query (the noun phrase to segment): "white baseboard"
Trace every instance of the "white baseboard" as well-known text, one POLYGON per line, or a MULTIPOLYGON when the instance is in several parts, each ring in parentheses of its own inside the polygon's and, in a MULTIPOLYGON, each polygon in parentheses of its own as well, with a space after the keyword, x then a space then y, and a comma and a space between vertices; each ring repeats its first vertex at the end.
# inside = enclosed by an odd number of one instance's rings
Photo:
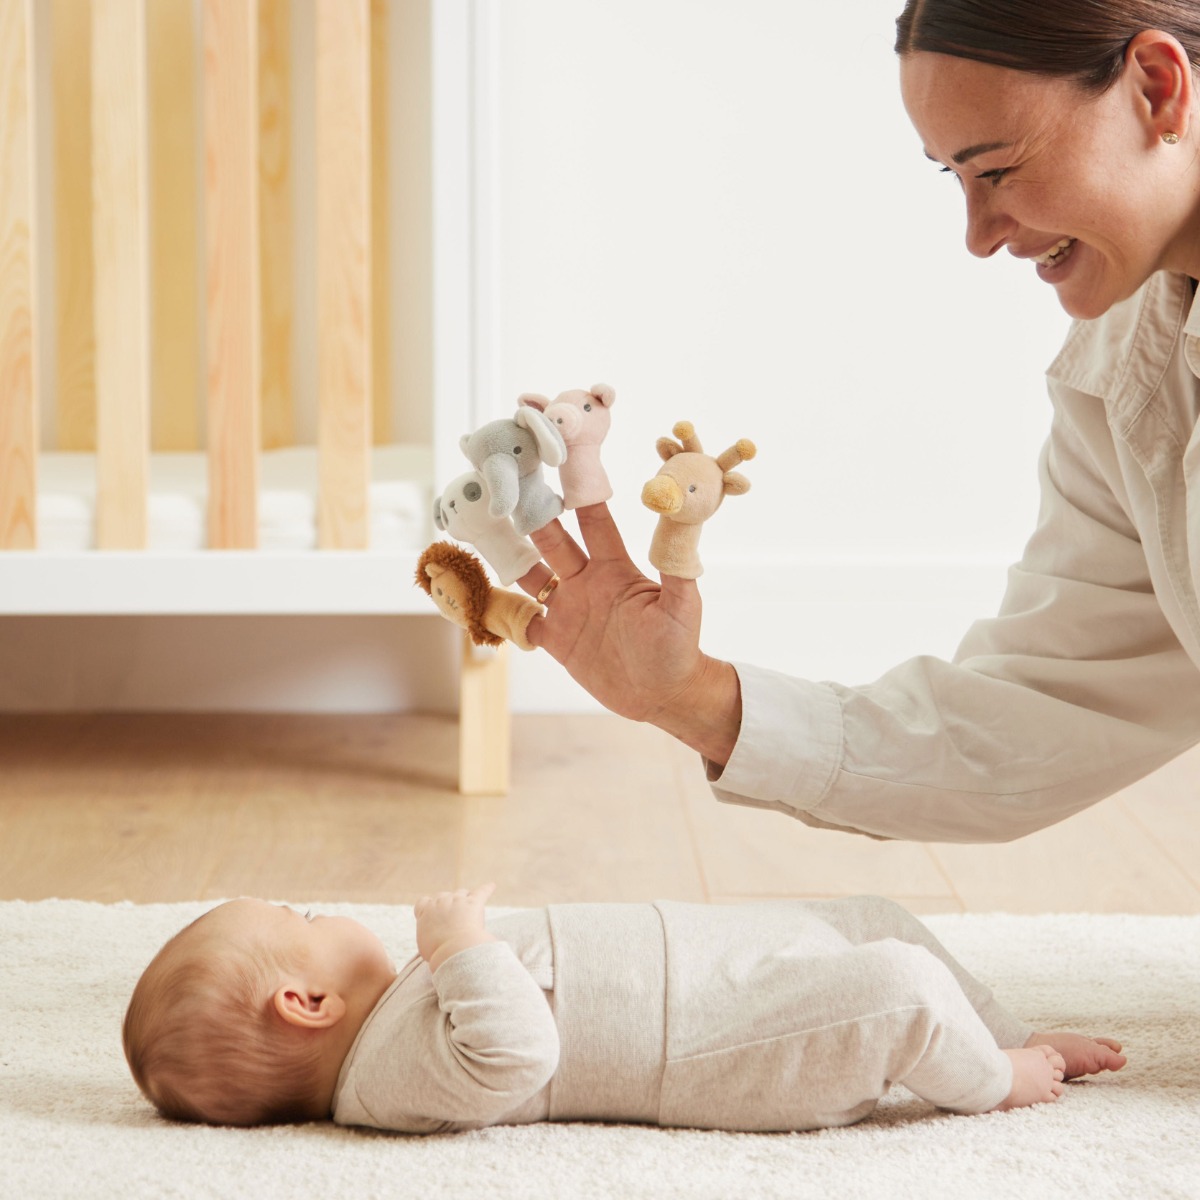
MULTIPOLYGON (((704 607, 702 649, 719 658, 765 665, 806 678, 856 684, 874 680, 895 664, 917 655, 951 656, 972 621, 995 613, 1003 593, 1007 563, 907 557, 873 558, 860 556, 768 563, 734 559, 706 560, 706 574, 699 580, 704 607)), ((510 699, 515 712, 600 712, 599 706, 545 654, 513 654, 510 699)))
MULTIPOLYGON (((337 616, 0 616, 0 711, 120 710, 363 712, 420 710, 453 711, 457 702, 457 630, 436 620, 366 614, 337 616)), ((860 557, 780 562, 726 559, 708 561, 700 585, 705 607, 702 647, 716 657, 763 664, 806 677, 856 683, 871 680, 899 661, 920 653, 950 656, 972 620, 995 611, 1003 589, 1005 566, 994 562, 860 557)), ((511 707, 517 713, 599 712, 597 704, 546 654, 512 654, 511 707)))

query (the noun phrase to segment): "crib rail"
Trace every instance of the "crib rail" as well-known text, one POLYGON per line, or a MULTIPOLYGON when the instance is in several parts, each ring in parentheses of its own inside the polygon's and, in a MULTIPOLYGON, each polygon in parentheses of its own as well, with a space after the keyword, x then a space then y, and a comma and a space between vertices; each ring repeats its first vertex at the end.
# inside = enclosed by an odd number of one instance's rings
POLYGON ((0 147, 0 292, 0 547, 30 548, 34 541, 34 497, 37 434, 33 365, 33 310, 32 232, 33 218, 30 63, 31 10, 26 0, 0 0, 0 147))
MULTIPOLYGON (((215 551, 256 548, 259 451, 290 438, 293 216, 290 186, 285 186, 290 73, 287 0, 203 0, 198 33, 190 0, 49 0, 51 19, 35 21, 34 0, 0 0, 0 510, 0 551, 36 549, 40 391, 35 352, 36 324, 48 315, 55 323, 55 442, 60 448, 95 450, 97 467, 97 546, 104 550, 143 550, 147 540, 148 459, 152 449, 197 448, 196 412, 203 406, 208 473, 208 546, 215 551), (54 260, 55 313, 43 315, 37 305, 38 249, 50 233, 54 260), (37 37, 50 38, 51 102, 38 112, 33 67, 37 37), (35 170, 38 127, 52 122, 54 189, 35 170), (201 205, 195 199, 197 139, 203 155, 201 205), (35 214, 45 211, 52 229, 35 238, 35 214)), ((367 547, 370 446, 388 436, 387 357, 379 352, 389 302, 384 272, 370 269, 385 251, 387 180, 380 44, 388 10, 383 0, 315 0, 315 170, 319 546, 349 551, 367 547)))

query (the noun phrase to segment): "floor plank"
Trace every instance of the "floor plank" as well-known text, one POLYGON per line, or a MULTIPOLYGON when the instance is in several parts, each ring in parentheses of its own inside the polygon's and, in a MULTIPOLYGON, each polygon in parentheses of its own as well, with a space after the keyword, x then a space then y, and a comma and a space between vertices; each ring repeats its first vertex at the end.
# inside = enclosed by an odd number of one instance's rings
POLYGON ((737 902, 784 896, 888 895, 920 913, 968 911, 1108 911, 1193 913, 1200 911, 1200 751, 1185 756, 1123 793, 1049 830, 1003 846, 956 846, 885 842, 809 828, 780 814, 715 802, 696 756, 652 728, 605 716, 518 717, 514 723, 513 790, 506 798, 463 798, 456 793, 457 727, 452 718, 433 716, 83 714, 0 718, 0 899, 73 898, 146 902, 259 895, 282 900, 410 903, 426 891, 493 879, 498 904, 665 898, 737 902))

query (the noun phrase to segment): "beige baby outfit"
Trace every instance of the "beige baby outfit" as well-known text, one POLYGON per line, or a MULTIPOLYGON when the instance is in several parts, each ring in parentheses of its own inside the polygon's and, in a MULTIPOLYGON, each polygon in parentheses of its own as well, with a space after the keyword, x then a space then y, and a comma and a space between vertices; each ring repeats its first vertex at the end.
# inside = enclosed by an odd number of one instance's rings
POLYGON ((340 1071, 333 1099, 334 1121, 419 1134, 541 1121, 602 1120, 732 1130, 801 1130, 848 1124, 867 1116, 894 1082, 943 1108, 970 1113, 993 1109, 1011 1089, 1011 1064, 998 1047, 1023 1046, 1032 1030, 1003 1011, 987 989, 963 970, 920 922, 890 901, 866 896, 850 900, 717 906, 677 903, 556 905, 493 919, 488 928, 501 940, 461 950, 432 973, 420 957, 408 962, 365 1022, 340 1071))

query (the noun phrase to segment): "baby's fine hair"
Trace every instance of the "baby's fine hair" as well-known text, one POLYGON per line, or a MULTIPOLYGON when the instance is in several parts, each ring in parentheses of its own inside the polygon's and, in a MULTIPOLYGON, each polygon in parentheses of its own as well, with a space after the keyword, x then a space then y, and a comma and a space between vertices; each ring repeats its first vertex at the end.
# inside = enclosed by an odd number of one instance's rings
POLYGON ((285 1123, 312 1119, 318 1084, 318 1048, 315 1040, 282 1021, 272 1006, 282 964, 269 945, 248 945, 207 934, 201 917, 172 938, 153 959, 135 986, 123 1024, 123 1042, 126 1058, 137 1086, 163 1116, 174 1120, 238 1126, 285 1123))

